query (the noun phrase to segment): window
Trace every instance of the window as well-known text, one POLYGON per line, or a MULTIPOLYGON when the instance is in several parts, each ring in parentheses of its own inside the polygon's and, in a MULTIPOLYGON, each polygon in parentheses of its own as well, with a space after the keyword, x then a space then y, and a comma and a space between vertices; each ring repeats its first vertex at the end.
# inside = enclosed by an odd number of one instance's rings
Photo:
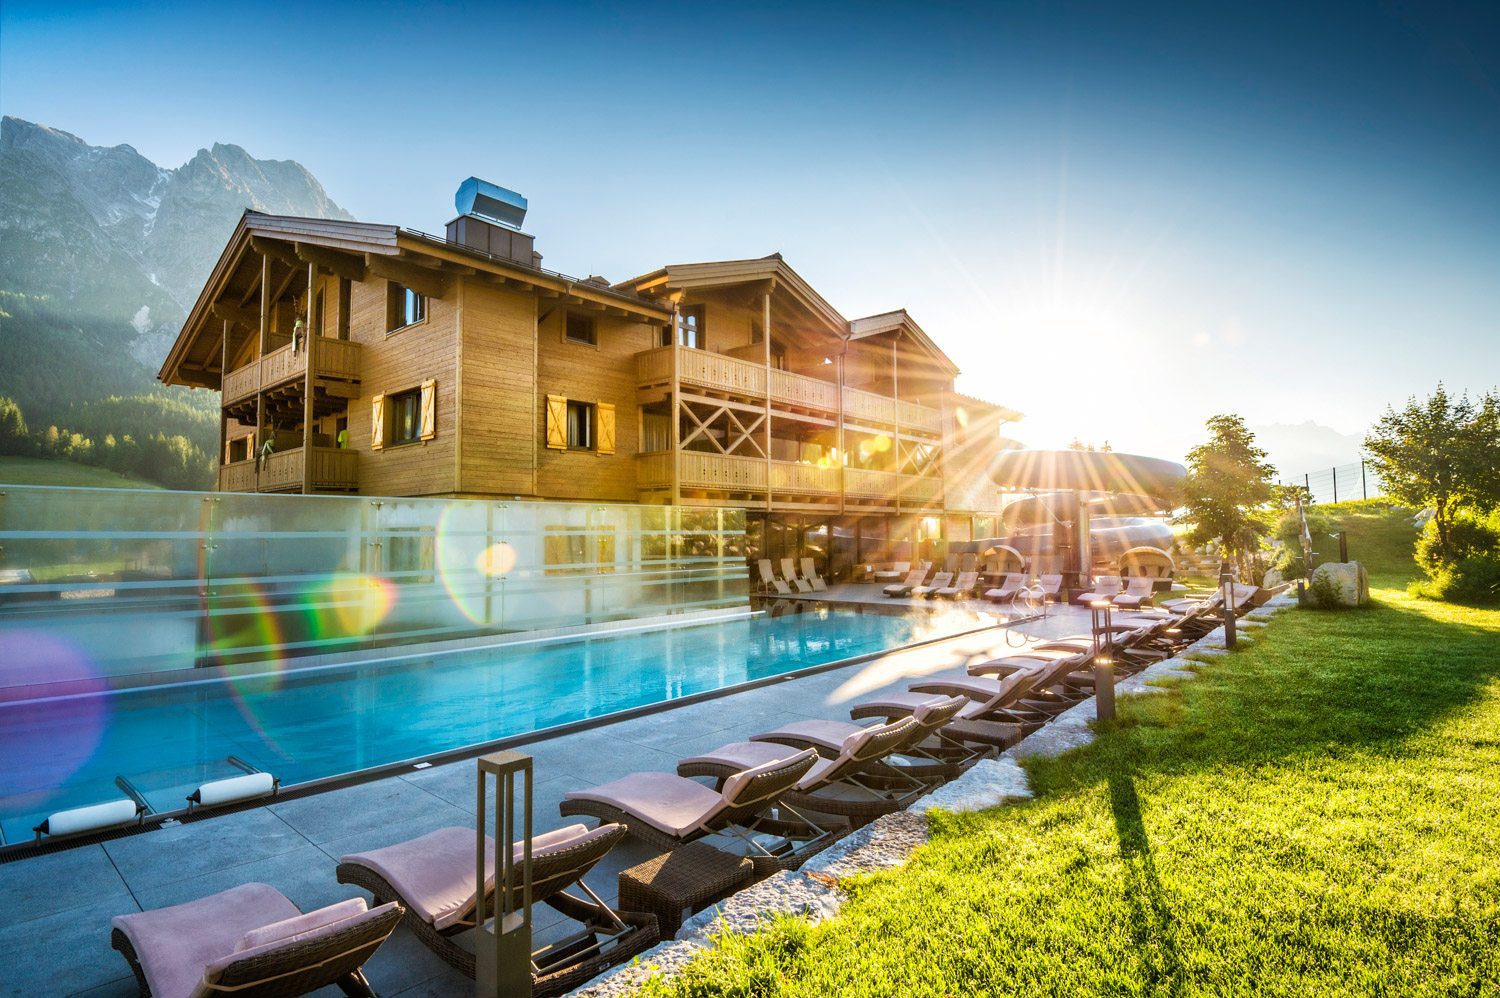
POLYGON ((567 445, 569 449, 592 449, 594 445, 595 408, 592 404, 570 400, 567 404, 567 445))
POLYGON ((597 345, 597 328, 593 317, 570 312, 566 314, 565 337, 568 341, 590 345, 597 345))
MULTIPOLYGON (((702 305, 681 308, 677 316, 677 342, 684 347, 706 350, 704 309, 702 305)), ((662 346, 671 345, 670 333, 663 329, 660 342, 662 346)))
POLYGON ((426 296, 395 282, 388 282, 388 316, 387 331, 391 332, 424 321, 426 317, 426 296))
POLYGON ((396 446, 415 442, 419 439, 420 421, 420 390, 411 390, 386 397, 387 418, 389 422, 385 436, 385 446, 396 446))

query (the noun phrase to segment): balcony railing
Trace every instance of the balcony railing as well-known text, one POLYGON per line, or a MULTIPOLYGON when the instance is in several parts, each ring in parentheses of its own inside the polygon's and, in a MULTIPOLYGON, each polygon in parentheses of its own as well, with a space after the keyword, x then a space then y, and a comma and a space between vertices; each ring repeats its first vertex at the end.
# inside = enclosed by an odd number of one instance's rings
MULTIPOLYGON (((679 381, 686 387, 765 400, 768 388, 772 402, 788 407, 838 413, 840 390, 836 383, 807 375, 768 368, 763 364, 702 350, 682 348, 679 353, 679 381)), ((845 418, 859 424, 912 430, 940 435, 943 423, 939 409, 846 386, 843 390, 845 418)), ((666 385, 672 380, 672 346, 650 349, 636 355, 638 383, 641 387, 666 385)))
MULTIPOLYGON (((240 492, 301 490, 303 484, 304 448, 274 452, 258 464, 255 460, 238 461, 221 466, 219 476, 219 491, 240 492)), ((358 485, 358 451, 327 447, 312 447, 311 484, 315 491, 351 491, 358 485)))
MULTIPOLYGON (((797 462, 773 461, 769 464, 770 485, 773 501, 777 494, 838 496, 841 488, 846 496, 856 499, 913 502, 927 502, 938 499, 942 491, 942 479, 934 476, 917 476, 853 468, 828 467, 797 462)), ((766 492, 768 463, 762 459, 694 452, 677 454, 681 488, 731 492, 766 492)), ((640 455, 637 466, 638 488, 652 490, 669 488, 672 480, 672 453, 654 452, 640 455)))
MULTIPOLYGON (((289 344, 223 376, 222 401, 227 404, 254 394, 258 390, 272 387, 305 376, 308 351, 304 347, 294 351, 289 344)), ((354 382, 360 379, 360 343, 319 336, 316 345, 317 354, 316 375, 320 377, 354 382)))

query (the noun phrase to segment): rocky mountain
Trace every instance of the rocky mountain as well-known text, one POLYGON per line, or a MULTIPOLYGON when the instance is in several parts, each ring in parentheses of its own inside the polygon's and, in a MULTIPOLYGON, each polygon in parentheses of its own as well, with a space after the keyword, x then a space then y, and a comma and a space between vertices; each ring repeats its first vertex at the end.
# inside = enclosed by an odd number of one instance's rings
MULTIPOLYGON (((256 159, 239 146, 215 143, 178 168, 160 168, 128 145, 98 148, 67 132, 11 117, 0 119, 0 393, 19 401, 32 426, 60 421, 79 405, 108 396, 164 391, 153 376, 244 208, 346 220, 352 217, 330 199, 319 182, 300 163, 256 159)), ((201 391, 188 397, 200 409, 212 404, 201 391)))
POLYGON ((1268 452, 1269 459, 1285 479, 1300 478, 1305 473, 1314 473, 1360 461, 1364 434, 1346 434, 1309 420, 1299 424, 1270 424, 1251 427, 1259 446, 1268 452))

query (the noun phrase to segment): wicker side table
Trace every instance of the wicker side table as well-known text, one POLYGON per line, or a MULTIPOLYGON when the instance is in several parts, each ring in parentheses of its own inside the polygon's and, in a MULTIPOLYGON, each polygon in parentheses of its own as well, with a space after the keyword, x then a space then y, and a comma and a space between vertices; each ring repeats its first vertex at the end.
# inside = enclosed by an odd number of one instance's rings
POLYGON ((692 913, 736 891, 752 881, 754 866, 750 859, 729 854, 702 843, 692 842, 620 872, 618 882, 620 910, 656 914, 663 940, 670 940, 680 928, 685 911, 692 913))

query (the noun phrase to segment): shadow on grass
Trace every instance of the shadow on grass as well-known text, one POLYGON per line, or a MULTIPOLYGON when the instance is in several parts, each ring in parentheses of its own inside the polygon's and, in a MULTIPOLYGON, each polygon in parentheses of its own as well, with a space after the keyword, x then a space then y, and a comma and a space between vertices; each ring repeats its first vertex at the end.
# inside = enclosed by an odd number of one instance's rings
POLYGON ((1130 910, 1130 929, 1135 948, 1154 988, 1164 988, 1167 993, 1176 993, 1183 983, 1183 967, 1177 949, 1172 915, 1165 902, 1133 777, 1127 772, 1112 769, 1107 777, 1113 819, 1119 844, 1119 851, 1125 874, 1125 900, 1130 910))
POLYGON ((1222 765, 1257 765, 1308 754, 1326 755, 1357 751, 1401 753, 1405 741, 1429 730, 1473 704, 1500 675, 1500 618, 1468 612, 1438 605, 1425 612, 1410 604, 1382 603, 1360 612, 1287 611, 1255 635, 1255 645, 1200 665, 1197 676, 1172 694, 1122 698, 1119 723, 1089 746, 1059 758, 1026 760, 1034 790, 1041 794, 1112 779, 1114 773, 1176 772, 1222 765))

